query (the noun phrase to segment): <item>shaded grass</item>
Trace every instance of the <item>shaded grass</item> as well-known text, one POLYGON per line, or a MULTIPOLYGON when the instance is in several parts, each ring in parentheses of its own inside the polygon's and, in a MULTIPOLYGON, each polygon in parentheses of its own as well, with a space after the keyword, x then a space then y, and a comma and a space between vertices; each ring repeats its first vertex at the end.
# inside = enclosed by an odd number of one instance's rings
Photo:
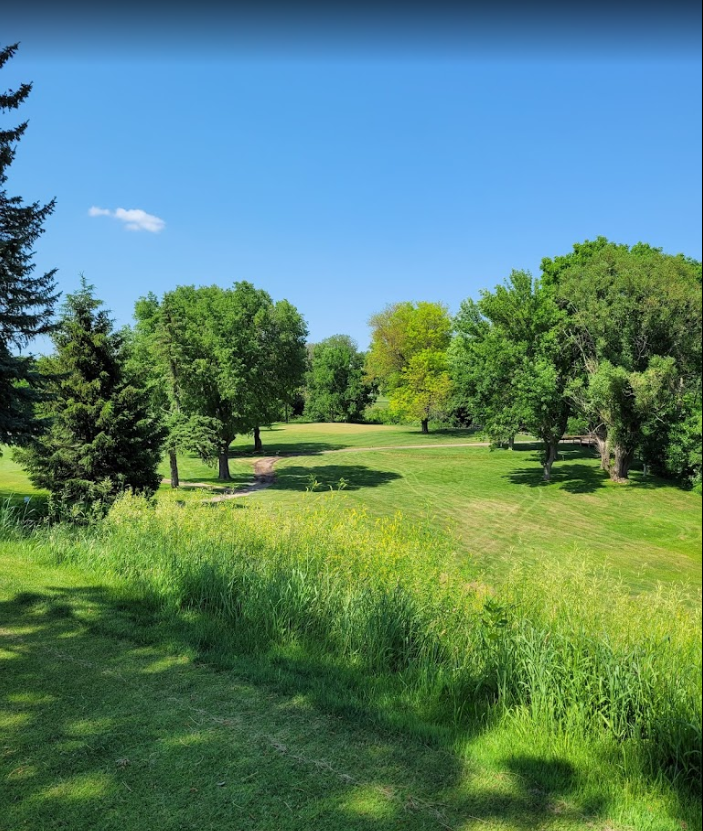
POLYGON ((1 453, 0 458, 0 504, 6 503, 18 506, 23 506, 28 498, 38 511, 42 511, 48 495, 46 491, 36 489, 29 480, 25 472, 11 457, 12 449, 5 446, 0 446, 1 453))
POLYGON ((428 726, 421 741, 416 724, 382 694, 362 696, 336 664, 316 659, 293 644, 272 650, 267 657, 227 655, 203 648, 206 616, 163 618, 153 600, 122 583, 67 564, 57 569, 29 543, 0 544, 0 806, 0 826, 4 830, 55 828, 136 830, 148 823, 158 829, 217 828, 298 831, 308 828, 357 831, 488 828, 494 831, 586 831, 672 831, 701 822, 696 801, 674 795, 664 783, 641 781, 624 770, 616 748, 609 755, 579 744, 549 742, 520 716, 457 735, 428 726))
POLYGON ((77 534, 60 527, 36 536, 59 557, 92 565, 101 573, 123 577, 174 615, 207 621, 202 648, 216 653, 263 654, 274 648, 301 647, 304 654, 332 659, 359 679, 365 695, 375 696, 376 684, 397 711, 417 720, 464 727, 522 713, 535 729, 602 747, 616 741, 631 766, 656 773, 666 770, 677 780, 696 783, 700 768, 700 614, 686 608, 677 596, 651 595, 645 608, 616 585, 591 576, 576 566, 550 570, 521 568, 495 593, 482 583, 465 583, 451 566, 449 541, 431 529, 407 526, 398 517, 371 525, 364 517, 348 513, 341 502, 273 515, 252 507, 236 511, 224 503, 215 511, 192 505, 152 504, 124 497, 95 531, 77 534))

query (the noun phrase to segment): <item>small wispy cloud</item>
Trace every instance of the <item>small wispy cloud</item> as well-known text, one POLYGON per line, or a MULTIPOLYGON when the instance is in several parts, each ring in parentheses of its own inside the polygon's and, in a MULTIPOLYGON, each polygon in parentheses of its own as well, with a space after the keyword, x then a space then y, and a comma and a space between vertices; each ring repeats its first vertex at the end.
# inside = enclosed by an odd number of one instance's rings
POLYGON ((92 217, 101 216, 110 216, 122 222, 126 230, 133 231, 147 231, 153 233, 158 233, 164 229, 166 224, 164 220, 154 215, 148 213, 140 209, 130 209, 118 208, 113 211, 109 209, 93 206, 88 210, 88 215, 92 217))

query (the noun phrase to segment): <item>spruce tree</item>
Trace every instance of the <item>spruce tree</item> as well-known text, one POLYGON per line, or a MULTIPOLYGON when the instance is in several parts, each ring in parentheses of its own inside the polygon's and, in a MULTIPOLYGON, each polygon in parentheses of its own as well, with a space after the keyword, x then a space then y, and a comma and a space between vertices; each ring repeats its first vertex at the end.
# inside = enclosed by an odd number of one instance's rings
POLYGON ((156 470, 160 460, 164 431, 150 412, 148 392, 137 384, 126 369, 126 353, 123 333, 115 332, 108 313, 100 308, 103 303, 94 297, 93 289, 83 278, 78 292, 68 295, 53 338, 56 352, 51 356, 40 360, 40 369, 47 375, 51 397, 39 406, 39 414, 51 421, 49 429, 25 448, 16 451, 16 456, 29 472, 30 478, 37 487, 48 489, 60 504, 109 504, 118 493, 127 489, 137 492, 151 493, 158 487, 159 479, 156 470))
MULTIPOLYGON (((4 186, 7 180, 7 171, 14 158, 17 144, 28 126, 26 121, 13 128, 0 130, 0 444, 24 444, 43 427, 34 415, 34 405, 41 397, 42 378, 32 357, 17 354, 32 338, 51 331, 53 310, 59 294, 55 292, 54 269, 40 276, 34 276, 33 245, 43 230, 43 223, 54 209, 54 199, 42 207, 39 203, 25 204, 19 196, 8 196, 4 186)), ((31 91, 31 84, 22 84, 15 90, 0 94, 0 114, 19 108, 31 91)), ((0 70, 15 53, 18 44, 0 49, 0 70)))

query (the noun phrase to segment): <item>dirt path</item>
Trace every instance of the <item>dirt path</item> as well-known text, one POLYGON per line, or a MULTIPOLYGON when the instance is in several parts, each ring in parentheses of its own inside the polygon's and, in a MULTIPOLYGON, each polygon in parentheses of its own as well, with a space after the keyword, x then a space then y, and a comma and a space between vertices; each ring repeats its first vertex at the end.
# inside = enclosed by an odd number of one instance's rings
MULTIPOLYGON (((275 482, 276 474, 273 466, 281 459, 354 452, 373 452, 391 450, 431 449, 461 447, 484 447, 489 446, 490 442, 464 442, 462 443, 405 445, 395 446, 382 446, 343 448, 334 450, 326 450, 315 453, 285 453, 274 456, 264 457, 256 461, 254 465, 254 480, 251 484, 233 491, 223 487, 220 495, 204 500, 209 503, 218 502, 249 495, 269 487, 275 482)), ((183 483, 183 487, 199 487, 220 488, 205 483, 183 483)))
POLYGON ((264 457, 256 461, 254 465, 254 480, 251 484, 239 489, 213 497, 204 501, 211 502, 218 502, 243 496, 247 496, 259 490, 265 489, 274 483, 275 479, 274 465, 280 457, 264 457))

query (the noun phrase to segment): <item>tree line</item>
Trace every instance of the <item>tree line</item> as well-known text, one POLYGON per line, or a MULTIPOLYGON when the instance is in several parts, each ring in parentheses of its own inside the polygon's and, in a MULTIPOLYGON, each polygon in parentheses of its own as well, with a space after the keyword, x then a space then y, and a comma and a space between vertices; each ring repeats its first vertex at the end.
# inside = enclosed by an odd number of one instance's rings
MULTIPOLYGON (((27 124, 0 132, 0 443, 14 446, 32 481, 66 504, 107 504, 124 488, 151 492, 159 485, 156 470, 163 453, 168 453, 172 486, 179 486, 178 453, 188 450, 217 465, 219 479, 230 480, 229 448, 237 435, 252 435, 254 452, 262 452, 261 427, 294 414, 318 421, 361 421, 380 392, 388 398, 390 419, 417 421, 425 433, 433 420, 480 425, 494 441, 511 443, 519 432, 530 433, 541 441, 544 478, 549 480, 561 438, 568 429, 589 434, 597 444, 602 466, 615 481, 626 481, 637 454, 656 470, 689 482, 701 477, 701 262, 640 243, 631 247, 599 238, 574 245, 572 252, 542 262, 539 277, 516 270, 499 286, 463 303, 454 319, 442 303, 400 301, 370 318, 371 344, 366 354, 345 334, 308 345, 306 321, 295 307, 242 280, 231 287, 181 285, 159 297, 151 293, 135 302, 134 325, 117 331, 86 279, 65 301, 57 319, 55 271, 35 276, 31 250, 55 204, 28 204, 4 191, 8 169, 27 124), (54 354, 35 360, 19 352, 39 333, 52 336, 54 354)), ((0 96, 0 111, 14 110, 28 97, 31 84, 0 96)), ((15 54, 16 45, 0 50, 0 68, 15 54)))

